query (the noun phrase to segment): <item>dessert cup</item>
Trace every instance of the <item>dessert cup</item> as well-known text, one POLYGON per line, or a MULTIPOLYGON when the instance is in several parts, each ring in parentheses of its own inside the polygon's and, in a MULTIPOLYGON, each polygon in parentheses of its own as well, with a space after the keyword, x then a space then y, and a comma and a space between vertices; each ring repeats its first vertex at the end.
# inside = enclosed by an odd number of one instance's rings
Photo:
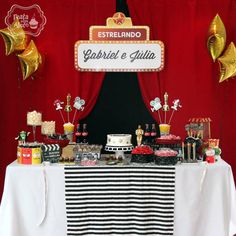
POLYGON ((168 124, 159 124, 160 134, 162 136, 169 135, 170 131, 170 125, 168 124))
POLYGON ((64 134, 66 134, 68 139, 71 141, 69 142, 73 142, 73 138, 74 126, 72 123, 68 122, 69 123, 65 123, 63 126, 64 130, 64 134))

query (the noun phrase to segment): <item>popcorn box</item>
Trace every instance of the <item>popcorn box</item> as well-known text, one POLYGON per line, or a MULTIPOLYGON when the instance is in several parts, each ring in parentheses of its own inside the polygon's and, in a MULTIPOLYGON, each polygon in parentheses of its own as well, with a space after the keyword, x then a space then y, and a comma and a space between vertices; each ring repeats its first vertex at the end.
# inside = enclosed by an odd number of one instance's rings
POLYGON ((31 165, 37 164, 41 164, 42 160, 41 155, 41 150, 40 146, 32 146, 34 147, 28 146, 19 146, 17 150, 17 159, 18 163, 23 164, 27 164, 31 165))

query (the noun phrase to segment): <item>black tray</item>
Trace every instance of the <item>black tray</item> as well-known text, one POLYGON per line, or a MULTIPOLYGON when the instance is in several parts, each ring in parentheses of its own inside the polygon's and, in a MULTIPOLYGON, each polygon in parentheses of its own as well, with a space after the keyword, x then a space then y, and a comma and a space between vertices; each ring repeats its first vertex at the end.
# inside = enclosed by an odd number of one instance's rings
POLYGON ((140 163, 149 163, 154 161, 154 155, 152 154, 132 154, 131 158, 131 162, 140 163))
POLYGON ((156 165, 176 165, 178 161, 178 157, 176 156, 156 156, 155 154, 154 160, 156 165))

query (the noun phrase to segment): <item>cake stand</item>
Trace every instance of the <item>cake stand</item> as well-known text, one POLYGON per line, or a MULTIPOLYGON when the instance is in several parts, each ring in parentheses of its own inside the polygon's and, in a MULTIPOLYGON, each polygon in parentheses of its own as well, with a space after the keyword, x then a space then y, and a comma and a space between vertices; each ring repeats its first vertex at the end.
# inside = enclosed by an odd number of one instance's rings
POLYGON ((118 158, 122 157, 122 159, 126 159, 125 158, 124 152, 128 151, 132 151, 133 147, 132 145, 126 146, 112 146, 106 145, 105 148, 105 150, 111 152, 115 152, 115 156, 117 160, 118 158))

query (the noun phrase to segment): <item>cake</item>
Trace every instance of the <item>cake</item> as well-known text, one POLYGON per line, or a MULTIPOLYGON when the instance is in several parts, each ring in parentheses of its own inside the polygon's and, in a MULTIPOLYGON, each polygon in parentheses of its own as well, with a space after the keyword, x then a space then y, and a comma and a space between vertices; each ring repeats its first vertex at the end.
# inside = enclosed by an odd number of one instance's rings
POLYGON ((132 135, 130 134, 108 134, 107 137, 107 144, 105 145, 110 146, 120 147, 125 146, 130 146, 132 145, 131 140, 132 135))

